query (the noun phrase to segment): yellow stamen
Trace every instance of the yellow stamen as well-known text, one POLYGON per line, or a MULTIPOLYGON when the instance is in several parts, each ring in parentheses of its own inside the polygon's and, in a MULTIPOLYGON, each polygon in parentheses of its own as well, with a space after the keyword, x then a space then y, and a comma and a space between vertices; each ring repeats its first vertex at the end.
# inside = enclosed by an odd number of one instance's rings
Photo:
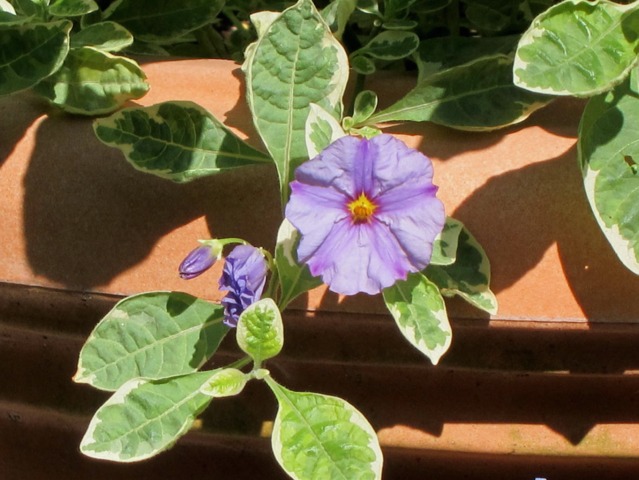
POLYGON ((364 193, 361 193, 359 197, 348 204, 348 207, 351 213, 353 222, 358 223, 369 222, 373 214, 377 207, 364 193))

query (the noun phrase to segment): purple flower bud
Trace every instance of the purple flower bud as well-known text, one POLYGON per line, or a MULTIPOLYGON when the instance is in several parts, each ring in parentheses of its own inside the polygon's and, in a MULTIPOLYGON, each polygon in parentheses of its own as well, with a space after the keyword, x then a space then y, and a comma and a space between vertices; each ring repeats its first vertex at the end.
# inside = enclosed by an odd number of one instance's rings
POLYGON ((197 277, 213 266, 218 256, 214 254, 213 247, 209 245, 201 245, 190 252, 181 263, 179 267, 179 274, 182 279, 191 279, 197 277))
POLYGON ((266 260, 260 250, 252 246, 246 245, 237 245, 227 257, 219 284, 219 289, 228 292, 221 302, 225 310, 225 324, 231 327, 236 327, 240 315, 246 308, 261 297, 265 283, 268 269, 266 260))

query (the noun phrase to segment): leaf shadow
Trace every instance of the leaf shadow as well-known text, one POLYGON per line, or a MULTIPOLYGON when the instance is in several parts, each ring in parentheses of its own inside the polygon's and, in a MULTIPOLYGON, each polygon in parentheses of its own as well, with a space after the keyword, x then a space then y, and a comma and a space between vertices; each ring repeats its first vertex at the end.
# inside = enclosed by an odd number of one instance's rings
POLYGON ((46 111, 46 107, 43 102, 33 95, 28 92, 22 92, 11 95, 0 97, 0 168, 12 153, 17 143, 24 138, 27 130, 46 111), (18 104, 19 108, 14 107, 18 104))
POLYGON ((102 145, 94 136, 90 122, 83 118, 58 116, 44 119, 37 129, 35 145, 24 181, 24 225, 27 257, 33 272, 69 288, 83 290, 107 284, 118 275, 141 262, 149 255, 159 240, 176 229, 204 215, 213 237, 241 237, 254 244, 271 248, 279 221, 278 197, 268 179, 277 177, 270 166, 245 167, 185 184, 178 184, 136 171, 126 162, 119 151, 102 145), (67 136, 73 131, 73 140, 67 136))

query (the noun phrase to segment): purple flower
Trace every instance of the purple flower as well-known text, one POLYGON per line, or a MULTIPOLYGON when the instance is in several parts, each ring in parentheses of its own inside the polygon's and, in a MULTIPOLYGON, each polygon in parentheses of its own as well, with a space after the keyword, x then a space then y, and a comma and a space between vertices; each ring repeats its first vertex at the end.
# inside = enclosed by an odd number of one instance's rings
POLYGON ((267 269, 267 262, 259 249, 248 245, 237 245, 227 257, 219 283, 219 289, 228 292, 221 302, 225 310, 225 324, 231 327, 235 327, 241 313, 250 305, 260 298, 265 284, 267 269))
POLYGON ((362 292, 374 294, 406 277, 408 273, 423 270, 429 263, 434 239, 441 231, 445 222, 444 206, 436 197, 437 187, 432 184, 433 166, 427 157, 390 135, 382 134, 369 139, 360 139, 350 136, 340 138, 314 158, 298 167, 291 185, 292 193, 286 209, 286 217, 302 235, 297 252, 300 261, 308 265, 312 274, 321 277, 333 292, 348 295, 362 292))
POLYGON ((179 274, 182 279, 191 279, 197 277, 213 266, 218 257, 212 246, 204 244, 192 250, 184 259, 179 266, 179 274))

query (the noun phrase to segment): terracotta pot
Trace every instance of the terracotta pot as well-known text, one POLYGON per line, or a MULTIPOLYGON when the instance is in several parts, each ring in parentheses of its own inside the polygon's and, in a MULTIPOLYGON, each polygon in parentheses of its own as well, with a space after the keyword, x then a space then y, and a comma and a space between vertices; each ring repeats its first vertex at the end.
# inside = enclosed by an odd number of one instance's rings
MULTIPOLYGON (((448 303, 454 334, 452 349, 435 368, 404 341, 378 298, 364 296, 342 299, 320 288, 299 299, 286 316, 286 348, 269 369, 288 387, 340 395, 353 403, 370 419, 385 450, 385 478, 632 478, 639 470, 639 358, 636 353, 639 279, 621 265, 601 234, 588 208, 575 158, 576 129, 584 102, 559 100, 520 125, 493 133, 463 133, 428 124, 405 124, 386 129, 433 158, 440 194, 449 214, 463 221, 487 250, 492 266, 492 285, 500 304, 499 314, 490 318, 456 300, 448 303)), ((121 296, 149 290, 181 290, 210 299, 221 298, 215 287, 220 268, 188 283, 177 278, 176 267, 198 238, 238 236, 271 248, 280 219, 275 170, 258 166, 180 186, 134 171, 117 151, 101 145, 92 133, 90 120, 58 115, 27 94, 0 98, 0 208, 3 224, 0 248, 0 357, 5 369, 0 395, 0 470, 5 478, 181 478, 200 474, 228 478, 284 478, 259 431, 274 417, 275 404, 261 385, 253 385, 238 398, 216 402, 203 416, 201 430, 189 433, 176 448, 140 465, 117 465, 81 457, 76 448, 94 410, 105 400, 105 394, 71 382, 81 345, 96 322, 121 296)), ((170 99, 196 101, 259 146, 243 97, 239 65, 215 60, 178 60, 144 64, 152 89, 138 104, 147 105, 170 99)), ((412 78, 385 74, 369 86, 387 103, 411 85, 412 78)), ((220 355, 234 356, 233 339, 227 340, 220 355)))

